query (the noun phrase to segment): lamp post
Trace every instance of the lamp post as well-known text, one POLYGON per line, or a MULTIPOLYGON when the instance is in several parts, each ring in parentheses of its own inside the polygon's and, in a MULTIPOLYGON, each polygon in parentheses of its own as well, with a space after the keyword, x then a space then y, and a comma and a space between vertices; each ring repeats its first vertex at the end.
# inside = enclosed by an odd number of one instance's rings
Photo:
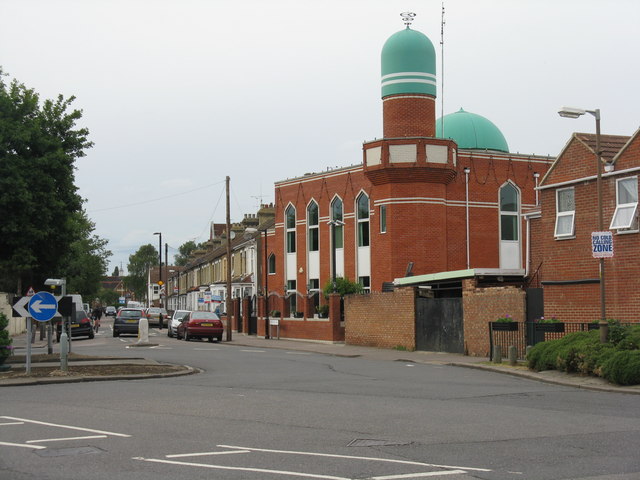
MULTIPOLYGON (((603 215, 602 186, 602 162, 601 158, 600 109, 588 110, 569 107, 562 107, 558 114, 562 117, 575 119, 587 113, 595 117, 596 137, 596 163, 597 181, 596 179, 597 191, 598 225, 599 232, 604 230, 603 215)), ((605 271, 604 258, 600 257, 599 260, 600 294, 600 318, 599 325, 600 339, 601 343, 607 343, 608 337, 608 324, 606 320, 605 281, 605 271)))
MULTIPOLYGON (((159 281, 158 283, 161 290, 162 287, 162 233, 160 232, 155 232, 154 235, 159 235, 159 281)), ((162 307, 162 303, 160 291, 159 290, 160 300, 160 304, 162 307)))

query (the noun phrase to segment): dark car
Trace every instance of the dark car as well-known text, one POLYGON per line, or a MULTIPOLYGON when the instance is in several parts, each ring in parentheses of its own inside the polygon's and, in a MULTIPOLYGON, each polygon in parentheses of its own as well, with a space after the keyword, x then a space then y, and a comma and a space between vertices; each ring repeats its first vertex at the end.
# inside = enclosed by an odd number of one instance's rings
POLYGON ((114 320, 113 329, 113 336, 117 337, 121 334, 138 334, 139 322, 141 318, 147 318, 144 309, 140 308, 123 308, 118 313, 114 320))
POLYGON ((198 311, 194 311, 185 316, 177 328, 176 335, 178 339, 183 338, 187 341, 193 338, 208 338, 211 343, 214 337, 221 342, 224 328, 219 316, 212 312, 198 311))
MULTIPOLYGON (((77 337, 86 336, 90 339, 94 338, 93 322, 87 313, 83 310, 75 311, 75 316, 70 319, 71 327, 71 337, 77 337)), ((56 338, 59 343, 62 331, 62 321, 56 323, 56 338)), ((67 336, 69 332, 67 329, 67 336)))
POLYGON ((105 316, 111 316, 115 317, 117 312, 115 307, 113 306, 107 306, 105 309, 105 316))

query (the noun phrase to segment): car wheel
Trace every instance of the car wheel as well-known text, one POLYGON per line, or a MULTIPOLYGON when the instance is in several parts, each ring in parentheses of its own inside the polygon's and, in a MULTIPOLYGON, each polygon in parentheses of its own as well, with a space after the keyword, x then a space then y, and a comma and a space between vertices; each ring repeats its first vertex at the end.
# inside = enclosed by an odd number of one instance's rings
POLYGON ((173 335, 171 331, 171 328, 168 328, 167 331, 167 336, 171 338, 173 337, 173 335))
POLYGON ((189 341, 189 337, 188 332, 185 328, 184 335, 184 337, 183 337, 185 341, 189 341))
POLYGON ((217 337, 217 341, 220 342, 222 341, 222 335, 218 335, 217 337))
POLYGON ((213 343, 213 337, 208 337, 209 342, 213 343))
POLYGON ((115 329, 113 331, 113 337, 117 337, 119 336, 119 332, 115 329))
POLYGON ((89 334, 88 338, 90 339, 94 339, 95 335, 93 329, 92 329, 89 334))

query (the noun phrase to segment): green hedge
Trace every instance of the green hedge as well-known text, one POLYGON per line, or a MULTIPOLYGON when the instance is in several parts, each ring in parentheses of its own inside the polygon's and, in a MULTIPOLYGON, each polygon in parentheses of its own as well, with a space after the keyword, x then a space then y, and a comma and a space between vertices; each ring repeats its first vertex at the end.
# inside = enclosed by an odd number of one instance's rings
POLYGON ((600 343, 598 330, 587 332, 579 332, 566 335, 562 339, 542 342, 532 348, 527 358, 529 368, 539 371, 553 369, 568 372, 573 372, 601 376, 612 382, 623 385, 640 384, 640 325, 628 326, 622 326, 615 322, 610 325, 609 343, 604 344, 600 343))

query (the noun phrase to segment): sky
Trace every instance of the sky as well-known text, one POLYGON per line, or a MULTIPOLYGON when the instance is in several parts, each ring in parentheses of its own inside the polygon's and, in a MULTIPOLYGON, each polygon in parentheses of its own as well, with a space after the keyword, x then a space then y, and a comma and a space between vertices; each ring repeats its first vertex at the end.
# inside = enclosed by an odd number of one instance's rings
POLYGON ((404 27, 400 12, 416 12, 412 27, 428 36, 437 50, 438 116, 463 109, 489 118, 505 134, 511 152, 557 156, 574 132, 595 132, 594 118, 588 115, 572 121, 556 115, 561 105, 601 110, 602 133, 632 135, 638 127, 640 63, 634 59, 640 44, 640 2, 636 0, 426 0, 0 0, 0 64, 6 73, 40 94, 40 99, 75 96, 74 108, 84 111, 79 126, 88 127, 94 146, 76 162, 76 183, 89 217, 113 254, 109 268, 127 272, 128 257, 146 243, 158 248, 158 231, 168 246, 170 264, 180 244, 207 241, 210 222, 225 223, 225 177, 230 176, 231 222, 256 213, 260 204, 274 202, 274 181, 362 163, 362 143, 382 136, 382 105, 380 95, 380 53, 385 40, 404 27))

